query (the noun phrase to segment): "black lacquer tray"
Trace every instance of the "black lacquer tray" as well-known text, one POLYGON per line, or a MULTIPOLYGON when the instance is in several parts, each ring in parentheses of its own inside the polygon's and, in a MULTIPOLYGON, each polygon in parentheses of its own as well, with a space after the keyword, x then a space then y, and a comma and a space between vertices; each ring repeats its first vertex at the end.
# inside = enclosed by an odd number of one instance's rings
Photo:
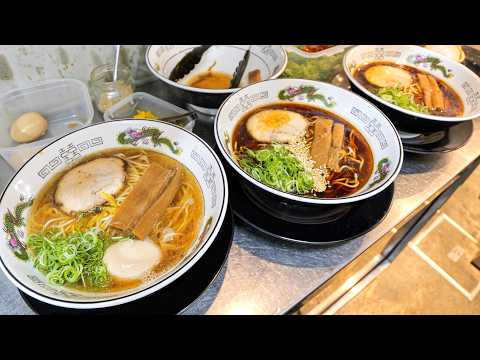
POLYGON ((400 133, 405 152, 421 154, 444 153, 450 152, 458 149, 467 143, 473 133, 473 121, 464 121, 466 122, 461 122, 447 129, 430 133, 412 134, 405 136, 407 133, 400 133))

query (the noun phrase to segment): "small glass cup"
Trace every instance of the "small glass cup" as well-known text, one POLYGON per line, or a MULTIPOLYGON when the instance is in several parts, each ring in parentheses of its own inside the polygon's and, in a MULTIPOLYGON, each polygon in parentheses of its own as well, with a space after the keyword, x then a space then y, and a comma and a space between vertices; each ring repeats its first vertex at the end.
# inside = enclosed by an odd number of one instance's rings
POLYGON ((121 100, 127 97, 133 93, 135 88, 134 85, 133 77, 128 67, 121 65, 118 66, 117 81, 113 81, 114 66, 111 64, 106 64, 95 67, 90 74, 89 88, 94 102, 98 110, 103 113, 109 108, 121 100))

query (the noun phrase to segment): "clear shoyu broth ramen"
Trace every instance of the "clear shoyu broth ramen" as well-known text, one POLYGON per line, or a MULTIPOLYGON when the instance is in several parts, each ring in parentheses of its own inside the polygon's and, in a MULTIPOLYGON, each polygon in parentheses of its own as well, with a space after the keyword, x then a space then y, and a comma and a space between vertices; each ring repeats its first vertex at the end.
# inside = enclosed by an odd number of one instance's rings
POLYGON ((132 288, 154 279, 180 262, 195 243, 203 217, 204 201, 200 186, 192 173, 178 161, 154 151, 128 148, 117 148, 87 156, 76 166, 66 170, 44 185, 33 203, 27 223, 27 250, 31 255, 34 267, 44 274, 51 283, 89 291, 113 292, 132 288))
POLYGON ((373 165, 373 155, 367 140, 353 125, 336 114, 316 107, 303 104, 280 102, 256 108, 243 116, 235 127, 232 137, 233 154, 241 168, 251 176, 263 184, 284 192, 307 197, 322 198, 336 198, 349 196, 358 191, 367 183, 372 173, 373 165))

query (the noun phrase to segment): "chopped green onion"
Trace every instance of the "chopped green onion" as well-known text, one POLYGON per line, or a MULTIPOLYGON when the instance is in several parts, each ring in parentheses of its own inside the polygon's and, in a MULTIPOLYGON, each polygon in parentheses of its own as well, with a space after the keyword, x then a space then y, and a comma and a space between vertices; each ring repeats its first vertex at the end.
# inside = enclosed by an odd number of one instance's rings
POLYGON ((32 234, 28 236, 27 241, 28 248, 33 254, 33 263, 34 267, 46 275, 47 279, 53 284, 59 285, 74 284, 81 281, 84 286, 100 288, 108 286, 109 280, 108 272, 103 261, 103 257, 106 249, 111 242, 128 239, 120 236, 109 238, 104 238, 102 232, 95 227, 85 232, 77 232, 66 235, 60 232, 49 232, 42 234, 32 234))
POLYGON ((382 88, 377 91, 377 95, 381 98, 389 102, 406 109, 409 110, 422 113, 429 113, 428 108, 422 104, 416 103, 413 95, 399 88, 391 87, 382 88))
POLYGON ((311 192, 314 187, 314 183, 312 173, 306 172, 300 162, 284 145, 274 144, 255 151, 247 148, 243 149, 239 157, 239 163, 242 168, 254 178, 264 184, 287 193, 292 193, 305 194, 311 192))

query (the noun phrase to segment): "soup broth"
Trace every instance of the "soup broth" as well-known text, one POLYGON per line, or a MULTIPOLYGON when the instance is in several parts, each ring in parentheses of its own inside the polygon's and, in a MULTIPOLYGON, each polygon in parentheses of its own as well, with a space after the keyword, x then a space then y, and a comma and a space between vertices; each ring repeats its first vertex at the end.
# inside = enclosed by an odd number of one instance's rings
POLYGON ((238 161, 242 153, 246 151, 245 149, 256 150, 260 150, 266 146, 266 144, 257 140, 252 136, 247 127, 247 123, 250 118, 256 114, 266 110, 284 110, 302 115, 308 122, 305 138, 307 147, 311 147, 314 135, 314 127, 315 123, 319 118, 331 120, 335 124, 342 124, 344 127, 344 135, 341 147, 343 152, 351 151, 355 153, 355 157, 343 156, 339 162, 339 171, 329 171, 326 177, 327 185, 325 191, 320 192, 316 191, 301 195, 308 197, 323 198, 336 198, 349 196, 363 187, 368 181, 372 173, 373 165, 373 155, 366 139, 358 130, 347 121, 337 115, 323 109, 318 108, 302 104, 288 103, 277 103, 257 108, 248 113, 239 121, 234 130, 232 136, 232 144, 234 154, 238 161), (345 181, 346 178, 352 178, 352 176, 358 179, 355 186, 350 186, 345 181))
MULTIPOLYGON (((434 115, 452 117, 461 116, 464 111, 463 103, 458 94, 444 81, 416 68, 406 65, 402 65, 391 62, 382 61, 384 62, 372 62, 361 66, 356 69, 353 75, 358 82, 370 92, 377 94, 382 87, 369 81, 367 74, 368 70, 374 67, 381 66, 391 67, 404 70, 410 75, 413 82, 405 91, 412 96, 415 103, 426 107, 424 112, 434 115), (443 97, 444 107, 443 109, 428 107, 425 101, 425 94, 419 81, 419 75, 427 76, 436 81, 443 97)), ((402 107, 406 106, 398 105, 402 107)))
MULTIPOLYGON (((93 154, 84 158, 77 166, 93 160, 108 157, 121 159, 125 164, 126 175, 125 184, 119 193, 107 203, 99 206, 92 211, 72 214, 65 213, 55 201, 55 192, 61 179, 70 169, 65 170, 45 185, 34 200, 27 223, 27 235, 36 234, 52 231, 70 234, 80 231, 87 231, 92 228, 98 228, 109 239, 119 236, 132 236, 131 232, 120 230, 111 226, 112 218, 150 165, 157 164, 167 168, 177 167, 181 169, 182 177, 180 186, 173 199, 162 216, 156 220, 152 230, 144 241, 152 241, 161 249, 161 261, 139 279, 127 280, 110 275, 107 285, 100 288, 86 286, 80 281, 65 285, 82 290, 91 291, 114 292, 134 288, 147 281, 154 279, 179 263, 185 256, 193 245, 197 237, 204 213, 204 202, 201 188, 193 174, 184 166, 177 161, 163 154, 153 151, 128 148, 119 148, 93 154)), ((110 240, 105 240, 104 245, 106 249, 115 242, 110 240)))
POLYGON ((192 79, 188 81, 188 85, 194 87, 198 88, 211 89, 226 89, 230 88, 230 83, 233 77, 229 74, 217 71, 209 71, 196 75, 194 75, 192 79))

